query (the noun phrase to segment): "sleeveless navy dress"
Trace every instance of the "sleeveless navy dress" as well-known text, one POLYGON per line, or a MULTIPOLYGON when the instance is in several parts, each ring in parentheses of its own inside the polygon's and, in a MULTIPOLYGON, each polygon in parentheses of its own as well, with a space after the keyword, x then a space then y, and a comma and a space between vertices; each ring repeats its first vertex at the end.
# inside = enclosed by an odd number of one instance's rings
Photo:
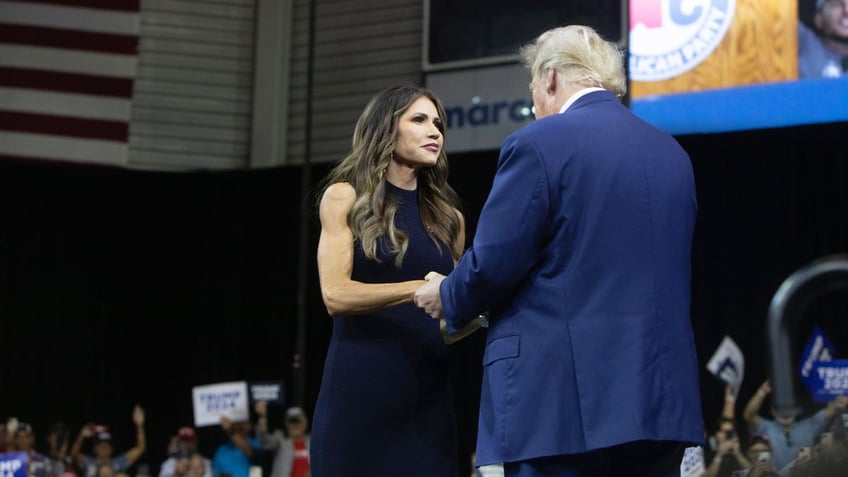
MULTIPOLYGON (((455 419, 449 381, 447 352, 437 321, 410 303, 385 309, 370 315, 333 316, 333 329, 313 421, 310 454, 311 477, 348 477, 414 476, 439 477, 456 475, 455 419)), ((399 201, 394 225, 409 235, 409 245, 400 269, 396 268, 388 239, 378 242, 379 263, 366 258, 358 241, 355 246, 352 280, 369 283, 383 283, 422 279, 430 270, 445 274, 452 270, 453 262, 449 248, 443 244, 440 250, 426 233, 418 209, 417 192, 400 189, 386 182, 387 191, 399 201)))

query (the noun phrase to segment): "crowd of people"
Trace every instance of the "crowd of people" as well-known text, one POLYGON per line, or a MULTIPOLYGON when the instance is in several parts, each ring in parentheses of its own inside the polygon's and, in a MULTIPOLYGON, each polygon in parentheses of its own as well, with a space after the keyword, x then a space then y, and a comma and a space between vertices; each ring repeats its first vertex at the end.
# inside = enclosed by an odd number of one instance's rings
MULTIPOLYGON (((305 477, 310 475, 310 446, 309 419, 301 407, 290 407, 284 413, 284 429, 268 429, 268 404, 261 401, 254 404, 254 420, 245 422, 231 422, 225 418, 221 418, 221 428, 227 437, 210 457, 202 455, 197 446, 197 432, 193 427, 181 426, 166 445, 168 457, 157 468, 145 463, 148 449, 144 429, 145 411, 137 405, 133 410, 132 419, 136 429, 135 446, 116 454, 109 429, 104 425, 85 424, 73 441, 64 423, 54 423, 40 441, 31 425, 12 418, 0 424, 0 452, 24 452, 28 454, 28 477, 130 477, 258 477, 251 469, 262 469, 262 475, 270 477, 305 477), (83 448, 90 448, 92 455, 82 453, 83 448)), ((848 396, 840 396, 801 419, 786 418, 763 411, 772 389, 767 381, 760 385, 742 410, 742 427, 737 420, 737 400, 732 386, 725 387, 724 404, 713 430, 704 440, 704 477, 848 477, 848 396)), ((503 475, 503 471, 494 465, 475 470, 473 455, 470 476, 503 475)))
POLYGON ((197 445, 197 431, 191 426, 179 427, 168 443, 163 443, 168 458, 159 463, 152 463, 145 432, 145 412, 140 406, 134 406, 132 418, 136 430, 135 445, 124 452, 116 452, 108 426, 91 423, 84 424, 73 440, 67 426, 60 422, 52 424, 41 442, 31 424, 12 417, 0 423, 0 453, 23 452, 27 454, 28 468, 27 477, 263 477, 307 477, 309 473, 309 447, 308 418, 301 407, 289 407, 284 414, 284 429, 268 430, 268 404, 260 400, 253 405, 257 422, 232 422, 223 416, 219 424, 225 437, 211 456, 202 455, 197 445), (91 456, 83 452, 90 449, 91 456))
POLYGON ((848 396, 839 396, 827 403, 824 407, 801 419, 776 413, 772 408, 766 417, 763 407, 772 391, 769 381, 764 381, 750 398, 743 409, 744 427, 737 426, 735 393, 729 385, 725 390, 724 405, 713 431, 705 440, 703 477, 835 477, 848 476, 848 396))

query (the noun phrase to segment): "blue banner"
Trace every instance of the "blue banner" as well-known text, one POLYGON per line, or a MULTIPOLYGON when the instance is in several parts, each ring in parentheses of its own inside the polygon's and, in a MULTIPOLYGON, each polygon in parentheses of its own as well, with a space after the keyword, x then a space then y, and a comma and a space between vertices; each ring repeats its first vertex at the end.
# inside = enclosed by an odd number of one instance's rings
POLYGON ((836 354, 836 350, 832 344, 824 334, 819 327, 815 327, 812 335, 802 355, 799 369, 801 380, 811 393, 816 393, 818 380, 814 379, 813 372, 815 365, 819 362, 826 362, 831 361, 836 354))
POLYGON ((811 374, 811 386, 810 390, 815 401, 820 402, 828 402, 841 395, 848 395, 848 360, 842 359, 841 360, 821 361, 814 364, 811 374))

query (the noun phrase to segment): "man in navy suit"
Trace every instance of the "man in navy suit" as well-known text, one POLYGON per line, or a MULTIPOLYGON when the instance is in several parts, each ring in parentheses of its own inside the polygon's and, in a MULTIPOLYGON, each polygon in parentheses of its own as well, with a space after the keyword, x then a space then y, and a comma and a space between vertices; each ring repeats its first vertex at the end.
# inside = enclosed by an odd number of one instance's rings
POLYGON ((455 332, 482 313, 489 312, 477 445, 477 464, 503 463, 506 476, 666 477, 678 475, 684 449, 703 440, 697 357, 690 319, 690 255, 697 207, 693 174, 689 158, 674 139, 631 114, 618 100, 627 90, 620 51, 584 25, 550 29, 520 51, 532 77, 531 87, 537 120, 508 137, 503 144, 492 189, 482 211, 473 244, 447 278, 430 272, 427 284, 415 293, 415 302, 435 318, 446 318, 448 332, 455 332))

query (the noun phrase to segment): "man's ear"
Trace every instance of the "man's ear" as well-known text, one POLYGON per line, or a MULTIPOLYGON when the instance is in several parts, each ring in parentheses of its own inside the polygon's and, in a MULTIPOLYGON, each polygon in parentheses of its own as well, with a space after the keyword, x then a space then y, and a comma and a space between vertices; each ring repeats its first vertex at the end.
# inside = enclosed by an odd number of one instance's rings
POLYGON ((552 96, 556 94, 557 88, 557 71, 553 68, 551 68, 546 71, 545 76, 545 89, 548 94, 552 96))

